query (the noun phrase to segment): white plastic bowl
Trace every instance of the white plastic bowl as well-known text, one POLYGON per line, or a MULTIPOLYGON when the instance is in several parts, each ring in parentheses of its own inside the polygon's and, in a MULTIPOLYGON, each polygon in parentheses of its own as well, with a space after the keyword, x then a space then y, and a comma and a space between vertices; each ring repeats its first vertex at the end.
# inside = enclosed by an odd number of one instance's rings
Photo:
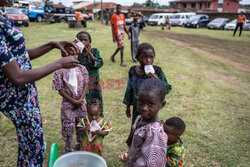
POLYGON ((55 162, 53 167, 107 167, 106 161, 100 156, 94 153, 85 151, 75 151, 77 152, 73 152, 67 153, 59 157, 55 162))

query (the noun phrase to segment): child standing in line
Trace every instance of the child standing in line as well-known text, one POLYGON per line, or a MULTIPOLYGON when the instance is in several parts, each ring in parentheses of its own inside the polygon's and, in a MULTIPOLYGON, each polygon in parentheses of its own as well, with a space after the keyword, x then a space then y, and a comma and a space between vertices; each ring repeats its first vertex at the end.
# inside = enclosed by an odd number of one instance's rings
MULTIPOLYGON (((79 55, 78 59, 81 65, 83 65, 87 68, 89 76, 89 87, 86 96, 87 100, 92 98, 96 98, 100 100, 101 104, 101 108, 102 112, 103 112, 103 106, 102 93, 101 88, 99 84, 100 77, 99 74, 99 70, 103 65, 103 60, 100 55, 100 53, 97 48, 91 48, 91 41, 92 43, 91 37, 89 33, 85 31, 82 31, 78 33, 76 37, 78 39, 74 42, 77 42, 77 40, 81 41, 84 45, 84 49, 82 53, 79 55)), ((103 117, 103 113, 102 114, 103 117)))
POLYGON ((139 25, 138 20, 139 19, 135 18, 133 19, 133 23, 129 29, 130 34, 131 38, 131 52, 132 60, 135 62, 137 62, 136 58, 136 54, 138 47, 140 43, 140 30, 147 25, 146 24, 144 20, 144 18, 142 15, 142 21, 139 25))
MULTIPOLYGON (((57 90, 62 97, 63 97, 62 102, 61 113, 62 135, 63 139, 65 143, 65 151, 70 152, 74 151, 72 147, 72 142, 74 130, 81 118, 87 114, 86 109, 86 94, 88 83, 88 74, 87 69, 83 66, 79 64, 79 65, 74 68, 70 69, 62 68, 58 70, 54 73, 52 84, 52 89, 57 90), (72 76, 75 79, 72 83, 72 76), (74 71, 73 76, 71 70, 74 71)), ((77 140, 75 147, 79 148, 82 140, 79 132, 76 128, 76 134, 77 140)))
POLYGON ((168 82, 162 69, 158 66, 153 65, 154 73, 148 73, 146 74, 144 67, 147 65, 152 65, 154 61, 155 55, 155 51, 153 47, 148 43, 143 43, 141 44, 140 44, 137 51, 136 58, 139 61, 140 65, 132 66, 129 71, 129 75, 125 96, 123 102, 126 106, 127 104, 126 114, 128 118, 131 118, 131 111, 130 106, 133 105, 132 125, 132 127, 136 119, 139 114, 137 108, 138 90, 140 86, 143 81, 149 78, 156 78, 162 80, 165 85, 166 89, 166 94, 168 94, 171 90, 171 86, 168 82))
POLYGON ((184 122, 181 118, 175 117, 171 117, 173 118, 170 118, 165 121, 164 128, 165 133, 167 133, 168 137, 168 143, 167 141, 168 148, 166 156, 167 164, 166 162, 166 167, 183 167, 183 159, 185 155, 185 150, 183 146, 183 144, 180 138, 180 137, 184 132, 186 127, 184 122))
POLYGON ((127 167, 165 167, 166 162, 167 144, 168 136, 164 131, 163 124, 160 120, 158 116, 159 110, 163 108, 166 103, 165 99, 166 91, 166 87, 162 81, 156 78, 152 78, 144 81, 139 89, 138 100, 137 107, 140 114, 137 118, 133 126, 132 132, 127 140, 127 143, 129 147, 128 155, 126 163, 127 167))
POLYGON ((88 100, 87 105, 87 111, 88 115, 83 118, 82 118, 77 127, 83 134, 83 151, 88 151, 93 152, 97 154, 102 155, 103 147, 103 140, 104 138, 112 128, 111 127, 101 116, 100 118, 101 110, 101 103, 98 99, 94 98, 88 100))

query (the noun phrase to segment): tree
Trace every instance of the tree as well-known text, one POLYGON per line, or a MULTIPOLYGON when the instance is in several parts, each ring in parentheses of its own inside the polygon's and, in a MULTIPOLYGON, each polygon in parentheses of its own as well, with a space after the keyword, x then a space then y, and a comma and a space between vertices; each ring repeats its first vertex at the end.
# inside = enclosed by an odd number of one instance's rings
POLYGON ((153 9, 158 8, 163 8, 161 9, 169 8, 169 6, 164 5, 162 6, 158 3, 153 1, 156 1, 154 0, 147 0, 146 2, 141 4, 136 2, 133 3, 132 7, 141 8, 145 7, 150 8, 155 8, 153 9))
POLYGON ((142 7, 142 4, 134 2, 132 6, 133 7, 139 8, 142 7))
POLYGON ((147 7, 152 8, 154 3, 152 0, 147 0, 145 4, 146 6, 147 7))

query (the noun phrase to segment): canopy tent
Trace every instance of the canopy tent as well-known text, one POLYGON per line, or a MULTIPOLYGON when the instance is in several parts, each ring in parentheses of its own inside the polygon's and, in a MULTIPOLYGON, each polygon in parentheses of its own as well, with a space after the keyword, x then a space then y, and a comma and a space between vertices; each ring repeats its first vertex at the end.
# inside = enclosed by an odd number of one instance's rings
POLYGON ((90 2, 82 2, 78 4, 74 6, 73 5, 73 9, 82 9, 91 4, 93 3, 90 2))

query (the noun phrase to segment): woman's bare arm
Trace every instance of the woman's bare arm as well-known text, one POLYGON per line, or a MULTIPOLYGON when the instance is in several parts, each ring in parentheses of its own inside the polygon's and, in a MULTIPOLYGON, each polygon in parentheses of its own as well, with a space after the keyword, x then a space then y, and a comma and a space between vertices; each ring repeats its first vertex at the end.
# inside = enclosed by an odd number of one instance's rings
POLYGON ((28 70, 24 70, 20 69, 18 64, 17 64, 16 60, 13 60, 9 63, 2 67, 3 72, 12 83, 17 86, 21 86, 31 82, 34 82, 44 77, 57 70, 61 68, 71 68, 77 66, 78 62, 79 63, 76 59, 76 57, 70 56, 66 57, 64 57, 45 66, 39 68, 28 70))
POLYGON ((55 48, 59 49, 63 52, 65 56, 68 56, 67 48, 73 47, 76 48, 72 51, 74 51, 74 55, 76 55, 79 51, 78 47, 72 42, 66 41, 53 41, 51 42, 50 42, 39 47, 34 48, 30 49, 27 49, 27 50, 29 54, 29 58, 32 60, 37 58, 47 53, 53 49, 55 48))

